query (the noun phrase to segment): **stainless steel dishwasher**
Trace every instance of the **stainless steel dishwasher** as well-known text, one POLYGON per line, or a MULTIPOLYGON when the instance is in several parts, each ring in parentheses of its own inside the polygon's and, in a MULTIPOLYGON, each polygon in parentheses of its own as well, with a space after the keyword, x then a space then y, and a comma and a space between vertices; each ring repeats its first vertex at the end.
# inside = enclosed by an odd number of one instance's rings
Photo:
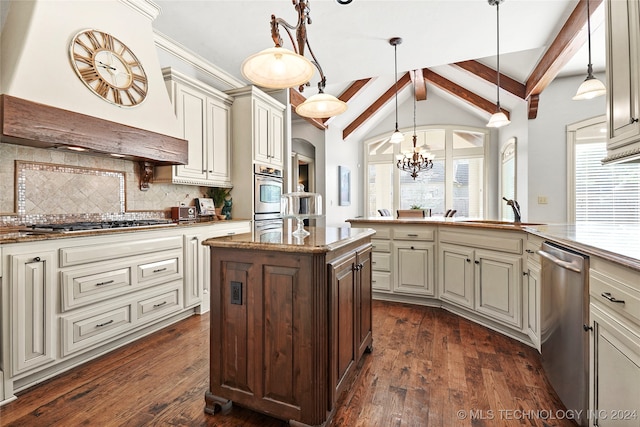
POLYGON ((587 426, 588 399, 589 346, 588 283, 589 257, 550 242, 544 242, 538 253, 542 257, 541 298, 541 343, 542 363, 547 378, 568 410, 574 411, 572 416, 581 416, 577 423, 587 426))

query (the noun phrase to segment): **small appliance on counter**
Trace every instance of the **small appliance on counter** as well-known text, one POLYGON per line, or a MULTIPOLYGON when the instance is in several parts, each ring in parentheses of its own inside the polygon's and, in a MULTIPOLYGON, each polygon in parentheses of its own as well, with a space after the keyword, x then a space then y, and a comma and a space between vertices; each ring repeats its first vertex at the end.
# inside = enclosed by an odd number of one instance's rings
POLYGON ((297 221, 297 229, 291 234, 296 237, 307 237, 310 233, 304 227, 303 219, 312 218, 317 218, 322 216, 322 196, 317 193, 313 193, 305 192, 303 184, 299 184, 297 192, 283 194, 281 197, 281 214, 283 218, 295 218, 297 221))
POLYGON ((191 222, 196 221, 197 217, 196 212, 196 207, 192 206, 180 206, 176 207, 171 207, 171 217, 174 222, 191 222))

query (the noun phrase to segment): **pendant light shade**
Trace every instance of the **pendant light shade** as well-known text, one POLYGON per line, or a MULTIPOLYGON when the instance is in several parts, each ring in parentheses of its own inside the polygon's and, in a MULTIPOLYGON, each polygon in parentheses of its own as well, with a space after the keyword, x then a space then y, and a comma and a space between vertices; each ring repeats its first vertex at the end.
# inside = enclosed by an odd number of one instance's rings
POLYGON ((498 111, 491 116, 489 121, 486 126, 488 127, 497 128, 504 126, 510 123, 510 121, 507 117, 502 111, 498 111))
POLYGON ((575 100, 585 100, 592 99, 596 97, 601 96, 606 94, 606 88, 603 83, 592 75, 587 77, 579 87, 577 93, 572 99, 575 100))
POLYGON ((313 64, 306 58, 288 49, 280 47, 273 47, 261 51, 247 58, 243 63, 241 68, 241 72, 244 78, 259 86, 267 88, 281 89, 299 86, 307 82, 312 78, 315 71, 313 64))
POLYGON ((326 118, 335 116, 341 114, 347 110, 347 104, 332 95, 321 92, 308 98, 301 104, 296 107, 296 113, 302 117, 313 118, 326 118))
POLYGON ((491 116, 489 121, 486 126, 489 127, 498 128, 509 124, 510 121, 505 114, 501 111, 500 104, 500 56, 499 41, 500 37, 499 32, 499 4, 505 0, 488 0, 488 2, 491 6, 496 5, 497 21, 497 81, 496 112, 491 116))
POLYGON ((389 40, 389 42, 394 48, 394 53, 395 87, 395 129, 390 138, 390 143, 396 144, 400 143, 404 141, 404 135, 399 131, 398 126, 398 93, 397 84, 398 80, 397 75, 397 45, 402 43, 402 38, 398 37, 394 37, 389 40))
POLYGON ((601 96, 606 94, 606 88, 604 84, 593 75, 593 72, 591 58, 590 17, 589 0, 586 0, 587 6, 587 31, 589 64, 588 62, 587 77, 579 87, 577 93, 572 99, 575 100, 586 100, 601 96))

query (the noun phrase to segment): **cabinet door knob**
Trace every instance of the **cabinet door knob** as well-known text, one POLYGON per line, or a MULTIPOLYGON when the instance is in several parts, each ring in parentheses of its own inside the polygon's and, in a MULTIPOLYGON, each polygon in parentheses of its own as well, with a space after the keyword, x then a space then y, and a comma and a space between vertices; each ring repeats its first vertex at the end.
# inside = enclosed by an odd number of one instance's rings
POLYGON ((467 257, 466 262, 470 263, 472 261, 468 258, 467 257))
POLYGON ((584 323, 583 328, 585 332, 592 331, 593 329, 594 328, 586 324, 585 325, 584 323))
POLYGON ((523 276, 528 276, 529 273, 527 272, 523 272, 523 276))
POLYGON ((636 123, 639 121, 639 118, 633 118, 632 116, 631 120, 631 124, 636 123))
POLYGON ((477 260, 475 260, 474 262, 475 264, 479 264, 481 263, 477 260))
POLYGON ((529 249, 526 249, 526 252, 530 254, 532 254, 535 252, 529 249))
POLYGON ((34 257, 33 261, 36 262, 40 262, 41 260, 41 258, 39 257, 34 257))

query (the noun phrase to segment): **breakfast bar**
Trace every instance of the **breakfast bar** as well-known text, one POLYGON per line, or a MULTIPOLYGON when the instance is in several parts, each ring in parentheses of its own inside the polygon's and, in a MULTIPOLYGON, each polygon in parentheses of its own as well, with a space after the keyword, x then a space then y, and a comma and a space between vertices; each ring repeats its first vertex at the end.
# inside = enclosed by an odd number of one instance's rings
POLYGON ((303 238, 295 237, 286 226, 278 239, 264 239, 255 232, 207 240, 202 243, 210 247, 211 269, 210 388, 205 397, 206 403, 205 412, 212 414, 230 409, 232 402, 287 421, 292 425, 324 425, 331 419, 338 396, 350 383, 364 353, 372 350, 371 285, 371 237, 375 231, 364 228, 309 228, 310 235, 303 238))

